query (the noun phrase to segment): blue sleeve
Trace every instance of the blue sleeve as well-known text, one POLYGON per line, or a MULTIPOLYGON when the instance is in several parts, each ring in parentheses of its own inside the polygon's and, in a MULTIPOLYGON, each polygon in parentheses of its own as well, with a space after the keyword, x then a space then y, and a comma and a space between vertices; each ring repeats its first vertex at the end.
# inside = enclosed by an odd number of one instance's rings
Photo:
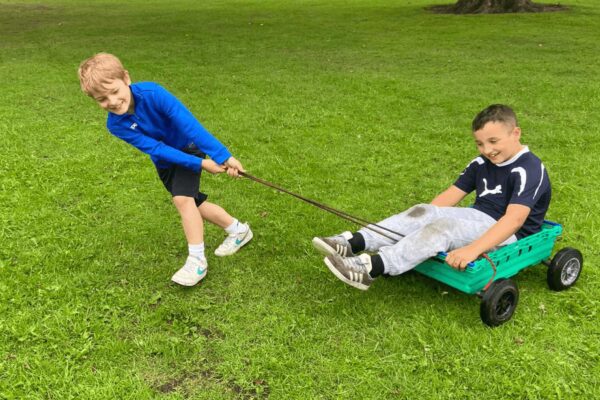
POLYGON ((190 111, 173 95, 161 86, 157 85, 155 92, 155 100, 161 112, 166 117, 171 121, 178 134, 185 136, 188 140, 192 142, 203 152, 208 155, 218 164, 223 164, 231 155, 227 148, 222 144, 200 124, 190 111))
POLYGON ((202 159, 198 157, 185 153, 150 137, 129 129, 112 126, 108 126, 109 131, 114 135, 137 148, 144 153, 148 154, 154 159, 159 159, 167 161, 174 164, 180 165, 188 169, 198 172, 201 168, 202 159))
POLYGON ((481 157, 477 157, 469 163, 457 179, 453 185, 468 194, 469 193, 476 189, 476 171, 478 167, 483 164, 483 160, 481 157))
POLYGON ((525 168, 522 166, 516 167, 511 170, 511 174, 509 182, 512 187, 512 195, 508 204, 518 204, 533 208, 540 198, 548 189, 550 183, 544 166, 541 162, 534 165, 530 164, 525 168))

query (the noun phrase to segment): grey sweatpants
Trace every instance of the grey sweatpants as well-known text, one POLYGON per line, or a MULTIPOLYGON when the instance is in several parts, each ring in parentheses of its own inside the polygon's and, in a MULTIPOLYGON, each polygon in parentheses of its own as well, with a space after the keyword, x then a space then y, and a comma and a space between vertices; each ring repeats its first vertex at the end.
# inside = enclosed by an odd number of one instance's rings
MULTIPOLYGON (((376 224, 405 235, 397 240, 392 240, 369 229, 363 228, 358 231, 365 238, 366 252, 378 252, 384 263, 386 273, 392 275, 398 275, 412 269, 422 262, 442 251, 446 252, 466 246, 480 237, 497 222, 487 214, 472 208, 456 207, 439 207, 428 204, 419 204, 399 214, 390 217, 376 224)), ((506 245, 516 241, 516 237, 513 235, 500 245, 506 245)), ((387 236, 396 237, 391 233, 383 231, 387 236)))

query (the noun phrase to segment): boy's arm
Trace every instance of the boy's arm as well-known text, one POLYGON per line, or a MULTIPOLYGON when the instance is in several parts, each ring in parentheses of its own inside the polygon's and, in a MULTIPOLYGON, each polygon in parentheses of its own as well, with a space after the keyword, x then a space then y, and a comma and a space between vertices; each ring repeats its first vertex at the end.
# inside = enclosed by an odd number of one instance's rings
POLYGON ((201 168, 208 172, 212 174, 216 174, 225 172, 226 168, 222 165, 218 164, 211 159, 202 159, 202 161, 201 168))
POLYGON ((203 127, 189 110, 176 97, 158 84, 155 93, 155 101, 161 112, 168 118, 179 133, 184 135, 206 154, 218 164, 224 164, 232 155, 226 147, 207 130, 203 127))
POLYGON ((449 265, 457 269, 464 270, 469 262, 473 261, 482 254, 502 243, 521 228, 528 216, 531 209, 526 206, 518 204, 510 204, 507 208, 506 213, 489 229, 478 239, 466 246, 449 252, 445 260, 449 265))
POLYGON ((452 184, 451 186, 432 200, 430 204, 440 207, 452 207, 459 203, 467 194, 467 193, 452 184))
POLYGON ((108 126, 109 131, 115 136, 125 141, 144 153, 172 163, 180 165, 188 169, 198 172, 201 168, 203 163, 202 159, 169 146, 164 143, 153 138, 139 133, 135 131, 108 126))

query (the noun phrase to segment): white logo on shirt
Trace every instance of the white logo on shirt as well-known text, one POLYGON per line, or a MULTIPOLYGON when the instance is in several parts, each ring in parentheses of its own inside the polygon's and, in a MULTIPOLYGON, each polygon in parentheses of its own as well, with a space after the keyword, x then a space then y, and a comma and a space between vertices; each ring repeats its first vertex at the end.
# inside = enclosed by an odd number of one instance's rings
POLYGON ((511 174, 512 173, 514 172, 519 174, 520 176, 520 184, 519 191, 517 195, 520 196, 524 189, 526 184, 527 178, 526 170, 522 167, 517 167, 511 170, 511 174))
POLYGON ((502 189, 501 185, 497 185, 493 190, 488 189, 487 186, 487 182, 486 178, 483 178, 484 187, 484 191, 478 196, 481 197, 482 197, 488 194, 500 194, 502 193, 502 189))
POLYGON ((138 124, 134 122, 130 127, 130 129, 135 130, 138 125, 138 124))
POLYGON ((478 158, 473 159, 467 166, 460 175, 464 175, 464 174, 471 164, 476 163, 480 165, 482 165, 484 164, 484 160, 480 157, 476 157, 478 158))

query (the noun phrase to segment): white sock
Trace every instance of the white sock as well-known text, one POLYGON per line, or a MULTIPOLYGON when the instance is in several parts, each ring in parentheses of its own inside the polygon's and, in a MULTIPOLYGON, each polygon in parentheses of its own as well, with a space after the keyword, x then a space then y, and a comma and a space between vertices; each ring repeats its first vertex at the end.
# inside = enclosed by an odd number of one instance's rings
POLYGON ((226 226, 225 230, 228 234, 232 234, 244 232, 246 230, 244 225, 239 222, 236 218, 233 218, 233 223, 227 227, 226 226))
POLYGON ((204 259, 205 258, 204 249, 204 243, 199 243, 201 244, 188 244, 189 254, 190 255, 200 259, 204 259))

